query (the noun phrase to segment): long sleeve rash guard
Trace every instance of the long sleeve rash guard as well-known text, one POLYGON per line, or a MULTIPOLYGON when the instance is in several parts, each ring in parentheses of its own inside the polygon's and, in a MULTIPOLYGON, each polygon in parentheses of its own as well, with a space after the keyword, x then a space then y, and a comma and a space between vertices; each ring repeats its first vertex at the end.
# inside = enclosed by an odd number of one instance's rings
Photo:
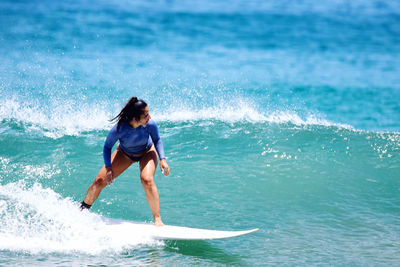
POLYGON ((140 154, 146 151, 147 148, 151 146, 154 142, 159 158, 161 159, 165 158, 163 146, 156 123, 151 119, 145 126, 140 126, 136 128, 131 127, 128 122, 122 123, 118 132, 117 129, 117 123, 110 131, 106 139, 103 150, 103 155, 105 166, 107 167, 111 166, 111 154, 112 148, 119 139, 121 149, 127 153, 132 154, 140 154))

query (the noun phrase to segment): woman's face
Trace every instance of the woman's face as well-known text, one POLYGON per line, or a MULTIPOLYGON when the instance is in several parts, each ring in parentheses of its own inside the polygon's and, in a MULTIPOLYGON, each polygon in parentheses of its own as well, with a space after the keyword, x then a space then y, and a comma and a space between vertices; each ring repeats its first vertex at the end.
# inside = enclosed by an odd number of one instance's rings
POLYGON ((147 124, 151 117, 149 113, 149 108, 150 107, 146 106, 143 111, 144 113, 140 116, 140 120, 138 121, 139 125, 142 125, 143 126, 147 124))

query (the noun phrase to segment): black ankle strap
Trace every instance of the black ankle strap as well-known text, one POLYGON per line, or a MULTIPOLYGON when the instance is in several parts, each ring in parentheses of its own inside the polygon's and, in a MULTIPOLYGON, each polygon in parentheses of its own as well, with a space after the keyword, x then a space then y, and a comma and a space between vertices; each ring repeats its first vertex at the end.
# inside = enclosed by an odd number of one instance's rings
POLYGON ((90 209, 92 205, 87 204, 83 201, 82 200, 80 208, 81 210, 86 209, 90 210, 88 209, 90 209))

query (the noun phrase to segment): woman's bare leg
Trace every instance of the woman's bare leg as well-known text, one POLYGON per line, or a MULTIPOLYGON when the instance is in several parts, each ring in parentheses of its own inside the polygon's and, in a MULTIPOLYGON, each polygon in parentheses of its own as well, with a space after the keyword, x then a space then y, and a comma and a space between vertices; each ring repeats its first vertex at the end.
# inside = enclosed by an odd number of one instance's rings
MULTIPOLYGON (((107 185, 106 176, 106 169, 104 165, 93 182, 90 186, 84 199, 84 202, 89 205, 92 205, 93 203, 98 197, 102 189, 107 185)), ((112 167, 114 178, 118 177, 122 173, 134 162, 126 156, 123 152, 118 149, 116 149, 112 155, 111 160, 112 167)))
POLYGON ((153 146, 143 157, 140 161, 140 174, 141 182, 143 186, 148 203, 153 214, 154 221, 156 226, 160 226, 164 225, 161 219, 160 212, 159 200, 159 196, 157 188, 154 182, 154 176, 158 161, 157 152, 153 146))

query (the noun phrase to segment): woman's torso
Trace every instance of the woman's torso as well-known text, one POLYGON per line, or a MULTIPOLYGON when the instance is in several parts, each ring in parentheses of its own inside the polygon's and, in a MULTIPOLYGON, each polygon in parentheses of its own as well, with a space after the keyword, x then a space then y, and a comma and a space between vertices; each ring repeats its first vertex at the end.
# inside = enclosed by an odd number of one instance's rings
POLYGON ((132 154, 140 154, 146 151, 146 149, 152 145, 152 140, 146 125, 144 126, 140 126, 136 128, 132 128, 128 123, 123 123, 119 131, 119 136, 120 146, 125 153, 132 154))

